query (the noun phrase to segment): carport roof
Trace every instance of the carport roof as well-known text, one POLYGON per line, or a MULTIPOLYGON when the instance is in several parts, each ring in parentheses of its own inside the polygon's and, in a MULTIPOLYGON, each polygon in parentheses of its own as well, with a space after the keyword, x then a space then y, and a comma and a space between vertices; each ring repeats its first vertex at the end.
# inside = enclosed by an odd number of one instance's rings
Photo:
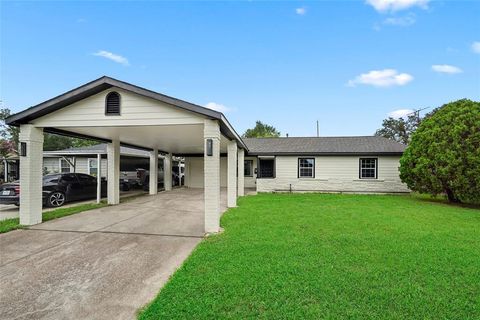
POLYGON ((76 102, 110 88, 115 87, 166 103, 191 112, 205 116, 205 117, 219 121, 222 133, 229 138, 236 141, 243 148, 248 149, 224 115, 220 112, 213 110, 182 100, 178 99, 162 94, 109 77, 105 76, 85 84, 72 90, 13 115, 6 119, 6 124, 16 126, 28 123, 33 120, 63 108, 76 102))

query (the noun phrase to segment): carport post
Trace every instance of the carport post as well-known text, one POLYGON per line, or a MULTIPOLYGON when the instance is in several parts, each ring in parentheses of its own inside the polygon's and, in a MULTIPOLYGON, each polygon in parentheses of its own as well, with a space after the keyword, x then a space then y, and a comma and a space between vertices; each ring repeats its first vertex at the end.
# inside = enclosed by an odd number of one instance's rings
POLYGON ((119 179, 120 181, 120 144, 119 140, 113 140, 112 142, 107 144, 107 160, 108 164, 107 173, 107 192, 108 204, 113 204, 111 205, 119 204, 120 200, 119 179))
POLYGON ((101 155, 99 152, 97 155, 97 201, 95 202, 100 203, 101 199, 101 155))
POLYGON ((164 188, 167 192, 168 191, 172 190, 172 155, 173 154, 169 153, 164 155, 164 188))
POLYGON ((19 138, 20 144, 19 148, 20 160, 20 225, 34 225, 42 222, 42 188, 43 144, 44 139, 42 128, 38 128, 30 124, 25 124, 20 126, 20 131, 19 138))
POLYGON ((204 212, 205 224, 205 233, 215 233, 219 231, 220 227, 220 129, 218 121, 214 120, 205 120, 204 127, 204 204, 205 208, 204 212))
POLYGON ((158 193, 158 150, 156 149, 152 151, 150 151, 150 158, 149 163, 150 167, 149 174, 150 178, 149 179, 149 195, 153 195, 158 193))
POLYGON ((227 204, 229 208, 236 207, 237 203, 237 144, 235 140, 228 142, 227 152, 228 152, 228 169, 227 180, 227 204))
POLYGON ((238 152, 238 196, 244 196, 244 149, 239 149, 238 152))

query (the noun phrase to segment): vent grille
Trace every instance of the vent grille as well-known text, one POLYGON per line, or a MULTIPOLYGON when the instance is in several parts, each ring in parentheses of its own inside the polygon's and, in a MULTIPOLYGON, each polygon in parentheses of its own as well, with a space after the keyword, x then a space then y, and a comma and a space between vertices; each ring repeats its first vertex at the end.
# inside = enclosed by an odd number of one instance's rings
POLYGON ((120 115, 120 95, 116 92, 112 92, 107 95, 106 99, 105 114, 108 115, 120 115))

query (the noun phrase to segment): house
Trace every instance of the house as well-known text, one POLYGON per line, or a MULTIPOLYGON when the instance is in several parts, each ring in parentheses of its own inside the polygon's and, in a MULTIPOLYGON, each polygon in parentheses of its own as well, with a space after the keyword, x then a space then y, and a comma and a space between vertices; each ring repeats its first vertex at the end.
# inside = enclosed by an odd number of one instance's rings
MULTIPOLYGON (((163 155, 162 161, 165 174, 165 190, 169 191, 172 187, 171 175, 173 157, 185 158, 185 186, 189 188, 202 188, 204 196, 204 222, 205 232, 218 232, 221 212, 221 189, 226 188, 227 207, 236 207, 237 196, 244 196, 245 187, 252 187, 261 192, 284 191, 369 192, 409 192, 399 178, 398 169, 400 157, 404 149, 403 145, 378 137, 269 138, 265 139, 242 139, 222 113, 108 77, 102 77, 7 118, 7 124, 20 127, 20 181, 22 188, 20 203, 20 223, 26 225, 41 223, 41 195, 43 132, 48 132, 101 141, 106 144, 108 204, 119 204, 119 186, 121 146, 141 150, 148 153, 150 174, 158 174, 159 154, 163 155)), ((149 193, 153 195, 158 191, 156 183, 151 179, 149 193)))

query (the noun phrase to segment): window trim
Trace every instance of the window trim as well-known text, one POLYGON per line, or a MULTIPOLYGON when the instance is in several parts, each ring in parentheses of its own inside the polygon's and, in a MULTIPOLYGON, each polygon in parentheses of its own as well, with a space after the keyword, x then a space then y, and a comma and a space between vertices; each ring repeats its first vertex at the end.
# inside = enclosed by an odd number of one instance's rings
POLYGON ((118 92, 114 91, 112 91, 108 93, 105 98, 105 109, 104 107, 105 116, 120 116, 121 114, 121 96, 118 92), (107 110, 107 103, 110 96, 114 94, 118 96, 119 102, 118 113, 108 113, 107 110))
POLYGON ((253 170, 254 172, 253 160, 251 159, 245 159, 244 162, 244 177, 253 177, 254 173, 253 170), (250 162, 251 163, 250 167, 251 165, 250 175, 245 175, 245 168, 246 168, 245 164, 246 162, 250 162))
POLYGON ((364 180, 378 180, 378 158, 376 157, 370 157, 368 158, 359 158, 359 179, 364 180), (375 160, 375 177, 362 177, 362 160, 375 160))
POLYGON ((315 171, 316 161, 315 157, 299 157, 297 160, 297 178, 302 179, 314 179, 315 177, 315 171), (313 160, 312 175, 313 176, 302 176, 300 175, 300 171, 301 167, 300 166, 300 161, 302 160, 313 160))
MULTIPOLYGON (((95 178, 97 174, 98 176, 98 165, 97 160, 99 159, 95 158, 87 158, 87 165, 88 171, 88 175, 92 175, 91 173, 91 169, 92 167, 90 165, 90 161, 93 160, 94 160, 96 164, 97 162, 97 169, 96 167, 97 171, 95 176, 95 178)), ((101 166, 101 162, 100 160, 100 164, 101 166)))
POLYGON ((68 161, 61 157, 60 159, 59 157, 59 173, 73 173, 72 171, 73 167, 71 165, 68 161), (62 169, 63 168, 62 165, 62 161, 63 161, 67 162, 69 170, 68 172, 63 172, 62 169))
POLYGON ((272 156, 274 157, 258 157, 257 160, 257 179, 275 179, 276 177, 276 156, 272 156), (271 177, 262 177, 260 173, 261 172, 260 167, 260 161, 262 160, 272 160, 273 162, 273 176, 271 177))

